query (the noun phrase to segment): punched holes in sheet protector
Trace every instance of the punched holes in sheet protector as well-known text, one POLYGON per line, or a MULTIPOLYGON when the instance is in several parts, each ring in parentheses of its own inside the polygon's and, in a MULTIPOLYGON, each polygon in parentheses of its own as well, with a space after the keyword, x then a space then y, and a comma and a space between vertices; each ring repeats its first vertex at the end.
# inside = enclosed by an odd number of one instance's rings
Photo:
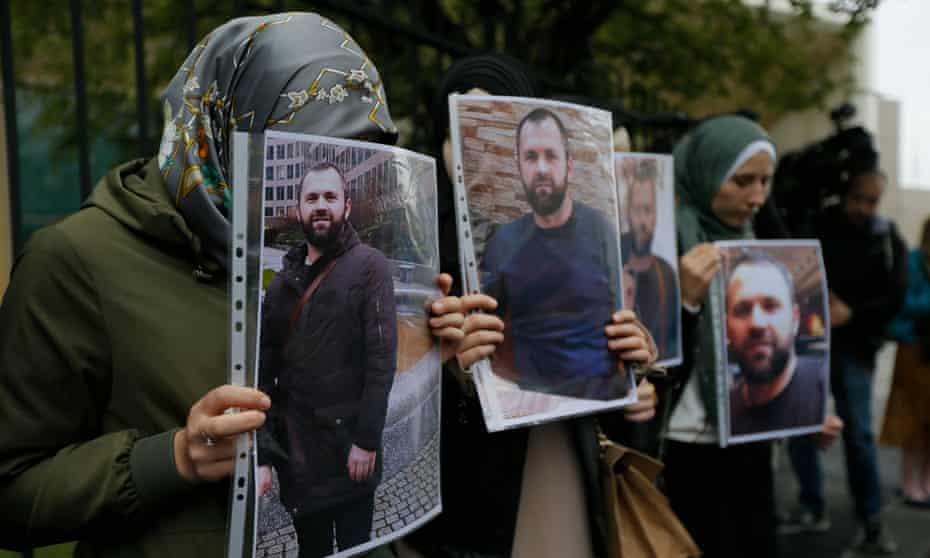
POLYGON ((236 250, 236 257, 238 258, 242 258, 244 253, 242 247, 237 247, 236 250))
POLYGON ((235 369, 238 371, 241 371, 243 367, 242 364, 238 363, 235 365, 235 369))
POLYGON ((237 494, 236 498, 239 502, 240 501, 244 500, 244 495, 242 494, 237 494))
POLYGON ((242 329, 243 325, 241 321, 237 321, 235 324, 235 330, 237 333, 242 331, 242 329))
POLYGON ((243 302, 240 300, 236 300, 235 302, 235 306, 236 310, 242 310, 243 306, 243 302))
POLYGON ((236 236, 238 240, 243 240, 244 238, 244 234, 242 233, 238 233, 236 236))
POLYGON ((240 488, 244 488, 246 480, 245 477, 238 477, 238 487, 240 488))
POLYGON ((241 275, 237 275, 236 277, 236 281, 237 283, 241 283, 243 281, 243 277, 241 275))

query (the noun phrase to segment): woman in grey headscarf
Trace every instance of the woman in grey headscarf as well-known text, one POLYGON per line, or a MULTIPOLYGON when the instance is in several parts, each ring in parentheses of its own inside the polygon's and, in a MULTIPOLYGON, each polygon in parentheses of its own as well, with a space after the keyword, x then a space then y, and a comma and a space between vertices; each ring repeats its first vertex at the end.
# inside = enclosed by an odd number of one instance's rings
MULTIPOLYGON (((226 385, 229 301, 225 273, 229 233, 229 138, 233 131, 259 132, 268 129, 389 142, 396 136, 377 69, 350 36, 331 22, 312 14, 293 13, 233 20, 207 35, 192 52, 164 94, 165 128, 157 159, 130 161, 112 170, 99 184, 78 213, 35 234, 21 256, 0 310, 0 465, 0 502, 5 512, 0 528, 2 546, 25 548, 79 539, 78 556, 221 556, 225 547, 229 489, 224 480, 233 468, 234 436, 259 428, 272 401, 255 389, 226 385)), ((447 318, 442 324, 454 331, 457 320, 447 318)))
POLYGON ((164 93, 165 126, 157 161, 174 203, 203 245, 203 250, 216 264, 225 265, 229 226, 228 215, 229 138, 232 131, 260 132, 267 129, 365 140, 393 144, 398 134, 388 111, 381 79, 375 66, 349 35, 331 22, 314 14, 290 13, 271 16, 237 19, 213 31, 195 47, 164 93))

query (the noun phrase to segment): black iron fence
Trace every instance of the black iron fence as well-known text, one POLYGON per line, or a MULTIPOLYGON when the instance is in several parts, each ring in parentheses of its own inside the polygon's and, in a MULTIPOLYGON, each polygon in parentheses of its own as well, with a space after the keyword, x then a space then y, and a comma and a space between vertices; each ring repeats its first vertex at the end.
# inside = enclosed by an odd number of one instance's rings
MULTIPOLYGON (((229 18, 288 10, 318 11, 345 27, 368 49, 382 71, 395 119, 406 124, 405 147, 428 152, 429 107, 436 81, 455 58, 494 48, 503 22, 493 17, 482 17, 477 47, 449 38, 447 18, 432 4, 412 2, 405 7, 395 0, 360 0, 354 3, 336 0, 209 3, 192 0, 166 0, 156 3, 139 0, 88 2, 69 0, 68 9, 48 14, 46 6, 26 0, 0 1, 0 44, 14 250, 19 250, 31 232, 76 210, 95 182, 112 165, 126 159, 151 156, 155 152, 160 129, 152 124, 161 120, 158 92, 202 34, 229 18), (51 41, 59 48, 41 51, 51 41), (372 43, 385 52, 370 51, 372 43)), ((620 98, 601 100, 597 104, 613 109, 616 122, 628 125, 636 149, 666 150, 690 123, 686 118, 665 112, 665 107, 647 92, 633 91, 620 98)), ((572 93, 571 88, 540 71, 542 84, 551 91, 572 93)))

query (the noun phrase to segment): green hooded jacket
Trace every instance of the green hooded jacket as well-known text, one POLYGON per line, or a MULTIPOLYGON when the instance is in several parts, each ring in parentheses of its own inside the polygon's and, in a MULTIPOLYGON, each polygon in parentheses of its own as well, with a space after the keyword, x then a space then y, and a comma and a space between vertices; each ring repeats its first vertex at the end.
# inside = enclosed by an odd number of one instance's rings
POLYGON ((173 462, 172 434, 184 424, 191 405, 210 389, 227 382, 228 312, 225 275, 217 274, 215 280, 193 270, 202 264, 199 243, 173 206, 155 162, 137 161, 118 166, 102 180, 79 212, 36 233, 18 259, 0 310, 0 491, 4 518, 0 522, 0 546, 19 549, 79 539, 76 556, 222 556, 225 552, 229 485, 225 482, 192 486, 179 476, 173 462))

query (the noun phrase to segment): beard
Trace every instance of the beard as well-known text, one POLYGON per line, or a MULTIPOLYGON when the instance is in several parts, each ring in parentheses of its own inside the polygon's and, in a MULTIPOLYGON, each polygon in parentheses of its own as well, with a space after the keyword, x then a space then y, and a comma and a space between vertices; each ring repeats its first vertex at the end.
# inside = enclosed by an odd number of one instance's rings
POLYGON ((651 254, 651 247, 654 235, 653 232, 646 233, 643 231, 639 231, 633 230, 631 251, 634 256, 646 256, 651 254))
MULTIPOLYGON (((742 351, 739 358, 737 359, 745 381, 750 384, 765 384, 769 383, 779 376, 783 371, 790 357, 790 352, 788 348, 779 346, 776 342, 772 341, 771 355, 767 359, 753 358, 747 356, 746 351, 742 351)), ((759 341, 758 339, 750 339, 747 343, 755 343, 759 341)))
POLYGON ((333 213, 327 210, 313 212, 308 219, 301 219, 301 225, 308 243, 320 249, 324 249, 332 245, 345 227, 345 222, 343 218, 335 219, 333 213))
POLYGON ((567 190, 565 176, 560 183, 546 178, 535 178, 529 186, 524 182, 524 190, 529 204, 532 208, 533 212, 541 216, 548 216, 556 212, 561 206, 564 200, 567 190), (546 188, 548 191, 539 192, 541 188, 546 188))

